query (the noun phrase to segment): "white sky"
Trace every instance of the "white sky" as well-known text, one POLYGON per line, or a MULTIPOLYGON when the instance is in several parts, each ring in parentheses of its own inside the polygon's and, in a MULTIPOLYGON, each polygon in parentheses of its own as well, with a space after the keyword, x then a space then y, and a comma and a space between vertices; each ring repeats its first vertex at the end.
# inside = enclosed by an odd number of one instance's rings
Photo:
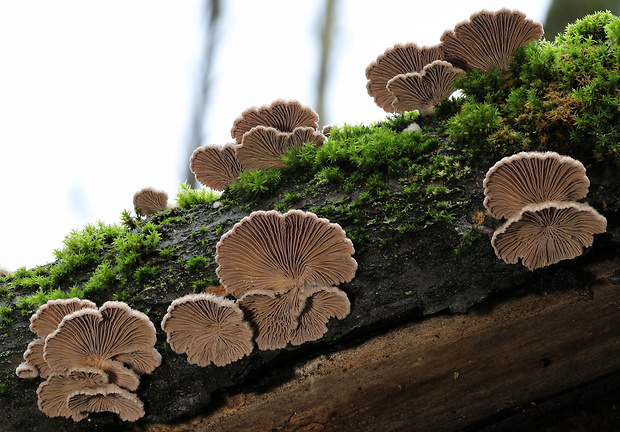
MULTIPOLYGON (((199 78, 202 40, 202 1, 124 0, 22 0, 0 2, 0 192, 2 199, 0 206, 0 266, 5 268, 32 267, 53 261, 53 250, 62 247, 62 240, 72 230, 97 221, 117 224, 122 209, 132 209, 132 194, 146 185, 164 189, 173 198, 188 162, 185 155, 193 96, 199 78)), ((313 108, 316 67, 320 0, 225 0, 212 97, 205 129, 206 142, 221 144, 232 141, 229 131, 235 118, 250 106, 269 104, 276 98, 296 99, 313 108)), ((414 41, 421 45, 437 44, 442 33, 480 9, 518 8, 535 21, 543 22, 550 0, 471 0, 465 1, 361 0, 340 0, 334 58, 328 101, 329 113, 320 113, 329 124, 368 124, 387 116, 366 93, 365 67, 393 44, 414 41)))

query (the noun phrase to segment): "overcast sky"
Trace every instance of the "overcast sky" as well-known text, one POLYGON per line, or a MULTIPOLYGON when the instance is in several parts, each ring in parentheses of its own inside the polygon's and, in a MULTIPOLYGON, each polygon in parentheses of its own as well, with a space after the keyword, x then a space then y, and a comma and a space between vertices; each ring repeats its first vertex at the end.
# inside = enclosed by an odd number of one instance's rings
MULTIPOLYGON (((1 148, 0 189, 3 198, 0 213, 0 225, 5 230, 0 240, 0 266, 5 268, 32 267, 53 261, 53 250, 62 247, 62 240, 70 231, 94 222, 118 223, 121 210, 132 208, 132 194, 146 185, 164 189, 173 198, 188 162, 185 149, 189 134, 193 94, 199 81, 202 41, 202 1, 124 0, 22 0, 0 2, 0 144, 1 148)), ((312 108, 318 55, 317 34, 323 0, 225 0, 211 101, 205 126, 205 142, 221 144, 232 141, 229 131, 235 118, 248 107, 267 104, 278 98, 296 99, 312 108)), ((387 116, 366 93, 365 67, 393 44, 412 41, 422 45, 437 44, 442 33, 480 9, 496 10, 503 7, 522 10, 529 18, 543 23, 549 0, 481 1, 455 2, 451 0, 424 2, 405 0, 362 1, 340 0, 328 101, 329 113, 318 113, 330 124, 368 124, 387 116)))

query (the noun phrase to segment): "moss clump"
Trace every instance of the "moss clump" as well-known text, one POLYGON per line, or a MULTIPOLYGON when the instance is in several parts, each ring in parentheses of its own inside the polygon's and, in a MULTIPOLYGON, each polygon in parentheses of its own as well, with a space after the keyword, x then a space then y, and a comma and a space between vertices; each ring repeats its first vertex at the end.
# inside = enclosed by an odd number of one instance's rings
POLYGON ((217 200, 221 195, 221 193, 213 190, 203 188, 197 189, 193 189, 187 182, 179 184, 179 190, 175 197, 177 206, 187 210, 197 205, 204 204, 210 204, 217 200))

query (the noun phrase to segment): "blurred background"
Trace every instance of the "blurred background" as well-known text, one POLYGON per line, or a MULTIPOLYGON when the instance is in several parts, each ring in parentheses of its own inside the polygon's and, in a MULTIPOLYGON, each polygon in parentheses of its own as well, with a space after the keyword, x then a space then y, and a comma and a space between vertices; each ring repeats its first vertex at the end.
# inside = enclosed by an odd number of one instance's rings
POLYGON ((91 222, 119 223, 121 210, 133 210, 132 194, 146 185, 167 191, 172 201, 181 181, 195 181, 188 169, 189 158, 194 148, 208 143, 223 144, 231 142, 230 129, 236 117, 247 108, 271 103, 275 98, 296 99, 319 113, 322 124, 367 124, 384 119, 387 114, 376 106, 366 91, 365 67, 392 45, 412 41, 424 46, 437 44, 442 33, 480 9, 496 10, 505 7, 522 10, 530 19, 545 24, 545 39, 552 40, 567 24, 588 13, 605 9, 620 14, 620 0, 470 0, 466 2, 393 0, 374 1, 366 0, 187 0, 176 2, 159 0, 105 1, 57 0, 0 1, 0 192, 2 199, 0 206, 0 266, 12 270, 53 262, 53 249, 59 249, 66 234, 91 222))

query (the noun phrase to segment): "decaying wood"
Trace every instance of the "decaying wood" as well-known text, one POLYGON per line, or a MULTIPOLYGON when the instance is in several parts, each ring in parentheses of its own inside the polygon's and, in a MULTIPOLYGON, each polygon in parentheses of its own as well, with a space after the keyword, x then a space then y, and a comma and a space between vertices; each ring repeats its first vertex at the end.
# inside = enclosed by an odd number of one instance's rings
POLYGON ((479 306, 462 315, 440 315, 390 331, 351 348, 315 358, 297 366, 293 378, 261 392, 230 395, 218 408, 187 423, 172 425, 141 425, 140 432, 273 431, 450 431, 459 430, 505 410, 539 401, 598 378, 620 371, 620 286, 610 284, 607 278, 620 264, 620 257, 582 269, 593 274, 595 282, 578 290, 564 290, 543 294, 532 294, 479 306))

